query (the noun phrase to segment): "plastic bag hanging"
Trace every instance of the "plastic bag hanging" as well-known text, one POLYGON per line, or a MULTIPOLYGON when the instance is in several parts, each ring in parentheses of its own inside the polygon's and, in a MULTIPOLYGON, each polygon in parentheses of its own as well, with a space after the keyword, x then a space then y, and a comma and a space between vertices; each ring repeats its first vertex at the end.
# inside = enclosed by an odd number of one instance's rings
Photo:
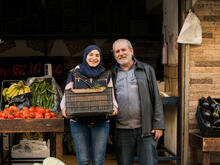
POLYGON ((178 37, 177 42, 180 43, 187 44, 191 44, 200 45, 202 42, 202 31, 200 23, 200 21, 196 15, 190 10, 185 20, 182 28, 178 37))

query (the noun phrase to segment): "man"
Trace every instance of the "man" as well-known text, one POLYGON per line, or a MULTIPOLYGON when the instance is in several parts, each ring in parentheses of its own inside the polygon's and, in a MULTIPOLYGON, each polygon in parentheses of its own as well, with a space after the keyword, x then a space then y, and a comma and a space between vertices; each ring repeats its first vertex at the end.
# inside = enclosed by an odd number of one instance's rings
POLYGON ((113 44, 113 50, 114 56, 117 62, 115 66, 112 69, 112 75, 113 81, 115 88, 116 98, 118 105, 118 114, 116 117, 116 152, 117 160, 119 165, 132 165, 134 161, 134 157, 137 152, 139 165, 153 165, 157 164, 157 143, 158 139, 162 136, 165 126, 164 121, 163 108, 157 85, 155 73, 153 69, 150 65, 143 63, 134 58, 134 51, 132 46, 130 42, 126 39, 117 39, 113 44))

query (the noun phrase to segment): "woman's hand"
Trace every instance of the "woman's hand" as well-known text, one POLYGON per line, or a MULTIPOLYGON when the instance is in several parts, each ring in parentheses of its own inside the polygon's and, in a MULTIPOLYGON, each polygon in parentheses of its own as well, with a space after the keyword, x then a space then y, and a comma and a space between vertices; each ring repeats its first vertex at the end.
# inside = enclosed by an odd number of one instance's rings
POLYGON ((66 108, 64 108, 60 111, 62 112, 62 116, 68 119, 68 118, 72 118, 71 117, 66 115, 66 108))
POLYGON ((113 106, 113 113, 112 113, 107 116, 113 116, 118 114, 118 108, 115 106, 113 106))

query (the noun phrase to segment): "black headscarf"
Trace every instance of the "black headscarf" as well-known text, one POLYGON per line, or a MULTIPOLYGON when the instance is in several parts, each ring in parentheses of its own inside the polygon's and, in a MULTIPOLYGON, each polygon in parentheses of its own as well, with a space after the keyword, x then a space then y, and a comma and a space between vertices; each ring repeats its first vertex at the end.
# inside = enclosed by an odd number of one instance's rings
POLYGON ((94 45, 91 45, 86 48, 85 48, 83 56, 83 62, 84 63, 80 64, 79 72, 87 77, 89 77, 90 79, 90 77, 94 78, 99 76, 100 74, 104 69, 102 66, 103 61, 103 57, 101 51, 101 50, 98 46, 94 45), (87 62, 86 60, 87 56, 92 50, 98 50, 100 54, 100 63, 95 67, 90 67, 87 62))

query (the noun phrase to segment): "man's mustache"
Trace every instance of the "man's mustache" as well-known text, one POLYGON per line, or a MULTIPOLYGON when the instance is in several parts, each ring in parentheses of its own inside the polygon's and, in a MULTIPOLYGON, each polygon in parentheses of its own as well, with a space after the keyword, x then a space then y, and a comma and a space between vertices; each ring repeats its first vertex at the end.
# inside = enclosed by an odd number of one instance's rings
POLYGON ((125 55, 119 55, 118 57, 119 59, 123 58, 127 58, 127 56, 125 55))

